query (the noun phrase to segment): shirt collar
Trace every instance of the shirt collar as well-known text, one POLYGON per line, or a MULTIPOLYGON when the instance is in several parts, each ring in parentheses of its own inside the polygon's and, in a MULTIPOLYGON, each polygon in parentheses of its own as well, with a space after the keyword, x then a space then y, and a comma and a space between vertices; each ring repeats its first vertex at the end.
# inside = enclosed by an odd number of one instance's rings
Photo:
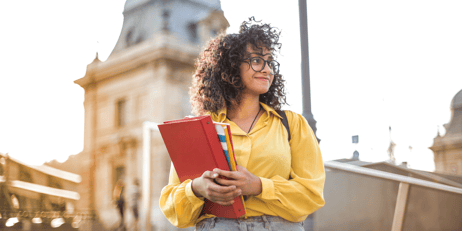
POLYGON ((276 110, 269 106, 265 104, 260 102, 260 104, 265 111, 266 111, 268 117, 270 113, 271 113, 277 117, 281 119, 283 118, 276 112, 276 110))
MULTIPOLYGON (((224 122, 227 116, 227 108, 222 108, 216 113, 207 112, 207 114, 211 115, 213 121, 220 122, 224 122)), ((283 118, 276 112, 276 110, 265 104, 261 102, 260 103, 261 107, 264 109, 267 114, 268 117, 270 113, 281 119, 283 118)))

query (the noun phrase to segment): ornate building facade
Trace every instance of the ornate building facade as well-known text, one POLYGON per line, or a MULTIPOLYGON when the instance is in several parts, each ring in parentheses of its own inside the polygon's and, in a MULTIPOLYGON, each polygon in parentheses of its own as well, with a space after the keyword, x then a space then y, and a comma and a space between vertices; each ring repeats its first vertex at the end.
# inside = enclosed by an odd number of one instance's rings
MULTIPOLYGON (((134 180, 142 178, 142 159, 143 121, 159 122, 181 118, 191 113, 188 93, 194 68, 194 63, 206 41, 226 29, 229 25, 223 13, 219 0, 172 0, 168 1, 150 0, 127 0, 125 4, 123 27, 118 41, 108 59, 102 63, 97 56, 94 61, 88 65, 85 76, 74 82, 85 90, 85 99, 84 103, 85 113, 84 150, 79 155, 79 169, 82 178, 79 207, 94 210, 99 220, 107 229, 118 225, 116 208, 112 199, 112 193, 117 180, 123 180, 128 187, 134 180)), ((152 218, 160 217, 161 213, 159 208, 158 201, 162 187, 167 185, 170 160, 159 133, 153 132, 151 140, 152 192, 152 218)), ((164 221, 153 219, 152 224, 158 229, 168 229, 164 221)), ((124 220, 129 223, 133 215, 128 211, 124 220)), ((130 197, 126 189, 125 197, 130 197)))
POLYGON ((451 117, 450 122, 444 125, 446 132, 444 136, 442 136, 438 133, 437 137, 434 138, 434 144, 429 148, 434 152, 435 170, 437 172, 443 173, 450 174, 462 175, 462 89, 454 97, 451 102, 451 117))

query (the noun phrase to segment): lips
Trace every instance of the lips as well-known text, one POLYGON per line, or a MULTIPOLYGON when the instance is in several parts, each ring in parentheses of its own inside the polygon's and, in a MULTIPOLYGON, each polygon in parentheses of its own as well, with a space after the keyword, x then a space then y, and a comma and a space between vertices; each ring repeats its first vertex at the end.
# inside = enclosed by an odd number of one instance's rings
POLYGON ((269 81, 269 78, 265 77, 254 77, 259 80, 264 80, 269 81))

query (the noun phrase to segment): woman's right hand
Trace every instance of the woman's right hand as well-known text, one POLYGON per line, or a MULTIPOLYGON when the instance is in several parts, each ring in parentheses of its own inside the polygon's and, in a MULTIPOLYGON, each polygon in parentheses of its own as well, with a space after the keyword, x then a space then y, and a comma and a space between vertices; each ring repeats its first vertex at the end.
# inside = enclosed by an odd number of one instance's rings
POLYGON ((201 175, 203 176, 193 179, 191 187, 192 187, 192 190, 197 197, 204 197, 211 201, 221 205, 230 205, 234 203, 234 198, 241 195, 241 190, 236 188, 237 187, 233 185, 229 186, 222 186, 218 184, 214 181, 218 176, 218 174, 211 171, 206 171, 201 175))

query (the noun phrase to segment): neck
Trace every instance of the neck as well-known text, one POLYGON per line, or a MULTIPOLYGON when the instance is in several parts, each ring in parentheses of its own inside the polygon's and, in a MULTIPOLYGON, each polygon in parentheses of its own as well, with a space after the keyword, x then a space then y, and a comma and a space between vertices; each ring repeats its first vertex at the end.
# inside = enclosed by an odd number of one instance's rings
POLYGON ((260 111, 260 106, 259 97, 249 97, 244 95, 241 100, 240 104, 234 104, 234 103, 228 108, 227 113, 228 118, 232 120, 234 119, 241 120, 241 119, 254 118, 256 114, 260 111))

